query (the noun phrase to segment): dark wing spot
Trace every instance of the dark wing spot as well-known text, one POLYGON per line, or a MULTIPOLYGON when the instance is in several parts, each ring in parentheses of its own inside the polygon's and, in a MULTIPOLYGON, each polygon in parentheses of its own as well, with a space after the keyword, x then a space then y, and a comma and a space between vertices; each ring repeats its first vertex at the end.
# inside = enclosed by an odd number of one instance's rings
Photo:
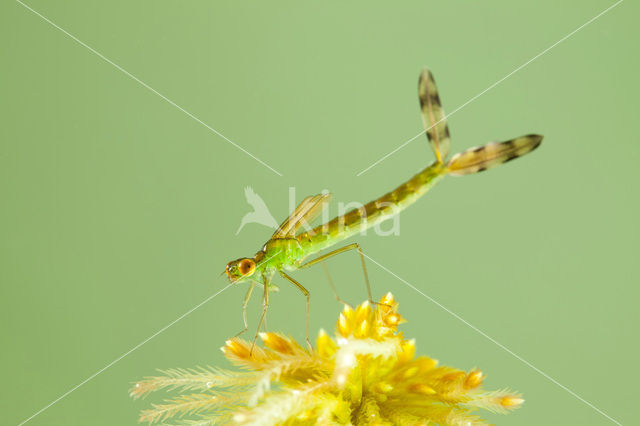
POLYGON ((508 162, 514 159, 519 157, 519 155, 517 154, 513 154, 511 155, 504 160, 504 163, 508 162))

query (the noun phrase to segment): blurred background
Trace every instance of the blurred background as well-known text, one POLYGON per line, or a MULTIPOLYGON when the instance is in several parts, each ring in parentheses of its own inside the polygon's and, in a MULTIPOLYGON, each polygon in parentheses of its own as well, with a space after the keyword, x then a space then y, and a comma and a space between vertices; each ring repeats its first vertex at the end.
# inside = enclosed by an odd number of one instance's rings
MULTIPOLYGON (((290 187, 295 187, 298 200, 327 188, 334 193, 332 215, 338 202, 369 201, 401 183, 434 158, 423 136, 358 177, 360 172, 422 130, 416 89, 418 74, 425 64, 433 70, 446 112, 455 109, 613 4, 609 1, 553 2, 470 1, 342 2, 250 1, 129 2, 30 0, 27 5, 282 174, 276 174, 16 1, 0 5, 2 44, 0 152, 0 287, 3 383, 0 394, 4 424, 18 424, 227 285, 220 273, 228 260, 256 253, 273 231, 253 223, 235 235, 244 214, 250 211, 243 192, 248 185, 261 195, 278 221, 288 216, 290 187)), ((621 424, 638 417, 632 402, 638 380, 638 193, 637 80, 638 5, 625 1, 451 116, 452 152, 533 132, 546 135, 542 146, 532 154, 487 173, 445 180, 401 215, 399 236, 354 238, 373 259, 621 424)), ((406 336, 417 338, 418 351, 460 368, 480 367, 487 374, 487 389, 509 387, 525 394, 525 406, 507 417, 487 415, 493 423, 519 425, 558 424, 605 425, 612 421, 374 263, 367 262, 375 296, 393 291, 408 322, 403 328, 406 336)), ((127 395, 131 383, 164 367, 229 366, 218 347, 242 328, 241 305, 246 285, 229 288, 31 420, 32 425, 135 424, 138 412, 165 394, 134 402, 127 395)), ((311 331, 332 330, 339 310, 320 266, 293 274, 312 294, 311 331)), ((272 296, 268 327, 304 340, 304 297, 294 288, 280 281, 281 292, 272 296)), ((326 262, 343 298, 355 305, 366 298, 359 258, 352 252, 326 262)), ((249 314, 252 338, 260 308, 260 297, 253 297, 249 314)))

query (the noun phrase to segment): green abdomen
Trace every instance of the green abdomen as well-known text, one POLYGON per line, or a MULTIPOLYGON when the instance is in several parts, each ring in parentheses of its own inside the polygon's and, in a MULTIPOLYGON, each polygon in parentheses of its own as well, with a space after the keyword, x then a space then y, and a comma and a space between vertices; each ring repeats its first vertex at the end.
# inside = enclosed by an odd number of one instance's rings
POLYGON ((375 200, 371 201, 360 208, 352 210, 341 216, 336 217, 330 221, 296 237, 307 256, 324 249, 365 230, 397 214, 413 203, 424 194, 438 181, 445 175, 446 171, 444 164, 435 162, 392 191, 375 200))

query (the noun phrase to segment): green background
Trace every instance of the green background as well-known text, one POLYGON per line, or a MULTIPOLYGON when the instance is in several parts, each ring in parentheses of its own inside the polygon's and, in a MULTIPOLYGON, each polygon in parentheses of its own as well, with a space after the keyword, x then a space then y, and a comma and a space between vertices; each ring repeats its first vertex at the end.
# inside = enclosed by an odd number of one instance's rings
MULTIPOLYGON (((428 1, 383 2, 235 1, 29 1, 31 7, 282 173, 278 176, 15 1, 1 2, 0 154, 1 406, 1 424, 18 424, 226 285, 219 275, 228 260, 255 253, 270 236, 270 229, 253 223, 235 235, 242 216, 250 210, 242 190, 249 184, 263 197, 278 221, 288 214, 288 187, 295 186, 298 199, 328 189, 334 193, 333 214, 338 201, 368 201, 391 189, 434 158, 423 136, 358 178, 356 174, 421 130, 416 88, 420 68, 426 64, 434 71, 445 109, 450 112, 605 9, 613 1, 428 1)), ((398 237, 356 237, 368 255, 622 424, 637 420, 638 348, 638 161, 638 6, 627 0, 450 117, 453 151, 533 132, 546 135, 542 147, 531 155, 490 172, 462 178, 447 178, 401 216, 401 231, 398 237)), ((559 424, 601 425, 611 421, 370 261, 369 271, 376 296, 392 290, 409 322, 402 329, 417 340, 418 351, 460 368, 482 367, 490 390, 509 386, 524 393, 525 407, 505 417, 488 415, 494 423, 520 425, 559 424)), ((138 412, 157 398, 134 402, 127 395, 130 383, 161 368, 227 364, 218 348, 241 328, 240 305, 246 286, 231 287, 31 420, 30 425, 135 424, 138 412)), ((280 282, 281 292, 273 295, 268 327, 304 339, 304 301, 298 291, 280 282)), ((294 273, 312 292, 312 330, 332 329, 339 309, 320 268, 294 273)), ((328 263, 343 298, 354 304, 365 299, 358 256, 349 253, 328 263)), ((255 327, 260 298, 251 303, 250 324, 255 327)))

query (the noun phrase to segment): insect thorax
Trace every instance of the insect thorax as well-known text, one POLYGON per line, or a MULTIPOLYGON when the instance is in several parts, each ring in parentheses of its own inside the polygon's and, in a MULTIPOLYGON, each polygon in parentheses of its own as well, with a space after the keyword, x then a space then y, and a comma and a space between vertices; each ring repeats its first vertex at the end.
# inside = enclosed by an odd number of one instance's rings
POLYGON ((278 269, 288 269, 287 266, 295 265, 304 255, 303 250, 298 241, 294 238, 284 238, 282 239, 273 239, 268 241, 264 246, 262 250, 265 254, 265 258, 269 259, 269 265, 278 269))

